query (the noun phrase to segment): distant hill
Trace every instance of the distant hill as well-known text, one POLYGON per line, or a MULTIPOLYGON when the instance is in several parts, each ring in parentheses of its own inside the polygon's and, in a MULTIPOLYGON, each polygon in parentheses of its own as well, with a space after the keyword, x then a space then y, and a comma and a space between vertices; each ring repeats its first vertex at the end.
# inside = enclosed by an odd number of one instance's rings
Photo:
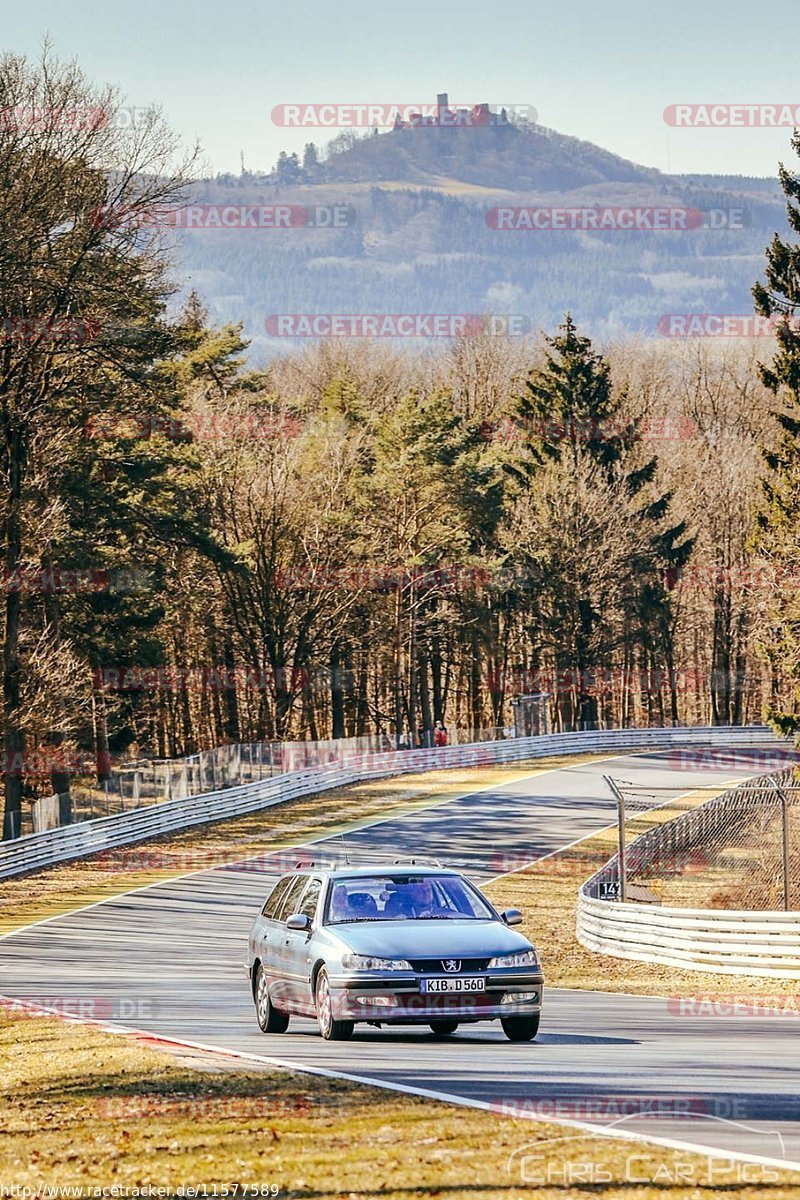
POLYGON ((243 320, 254 361, 262 361, 292 345, 265 329, 265 319, 274 314, 355 313, 511 313, 525 316, 534 327, 554 328, 566 309, 593 335, 656 334, 659 317, 672 313, 746 313, 752 311, 750 288, 763 270, 764 248, 776 230, 786 231, 783 198, 777 180, 729 176, 671 176, 629 162, 588 142, 524 123, 472 128, 402 128, 363 137, 339 136, 323 160, 304 171, 291 156, 269 175, 220 176, 197 183, 196 201, 213 205, 340 205, 348 209, 350 223, 344 228, 202 229, 180 234, 181 264, 189 285, 197 288, 218 320, 243 320), (507 233, 493 226, 492 210, 498 205, 597 210, 683 206, 703 211, 702 227, 678 231, 556 229, 507 233))
POLYGON ((439 127, 403 128, 360 139, 319 165, 310 182, 379 182, 401 180, 434 187, 441 176, 481 187, 508 190, 564 191, 605 183, 655 183, 660 173, 638 166, 590 143, 526 123, 474 127, 439 127))

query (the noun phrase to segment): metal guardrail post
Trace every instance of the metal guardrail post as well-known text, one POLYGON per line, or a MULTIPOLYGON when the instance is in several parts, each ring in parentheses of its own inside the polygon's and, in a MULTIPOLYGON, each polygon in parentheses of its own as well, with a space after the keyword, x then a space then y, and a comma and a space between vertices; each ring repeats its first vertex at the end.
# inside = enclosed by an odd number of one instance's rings
POLYGON ((789 821, 788 812, 789 800, 786 792, 775 777, 770 777, 770 781, 774 786, 781 802, 782 822, 782 861, 784 911, 791 911, 790 902, 789 846, 789 821))
POLYGON ((604 780, 617 801, 618 813, 618 860, 619 900, 624 903, 626 899, 626 862, 625 845, 626 833, 624 796, 615 782, 610 776, 603 776, 604 780))

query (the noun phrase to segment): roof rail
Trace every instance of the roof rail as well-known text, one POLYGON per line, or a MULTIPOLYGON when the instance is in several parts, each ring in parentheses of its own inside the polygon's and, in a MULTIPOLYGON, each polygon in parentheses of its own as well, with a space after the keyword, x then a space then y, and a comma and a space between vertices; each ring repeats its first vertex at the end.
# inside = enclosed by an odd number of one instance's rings
POLYGON ((404 863, 408 863, 412 865, 422 865, 431 864, 441 869, 446 869, 443 864, 438 858, 432 857, 406 856, 408 857, 396 858, 393 861, 393 865, 404 863))

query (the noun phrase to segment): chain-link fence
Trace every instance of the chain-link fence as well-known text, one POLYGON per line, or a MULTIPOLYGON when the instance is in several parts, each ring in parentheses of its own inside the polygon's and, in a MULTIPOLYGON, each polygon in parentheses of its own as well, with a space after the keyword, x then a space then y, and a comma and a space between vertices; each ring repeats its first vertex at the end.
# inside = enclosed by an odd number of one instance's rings
MULTIPOLYGON (((700 787, 681 797, 658 798, 658 789, 647 789, 616 779, 607 781, 618 802, 618 852, 593 880, 590 894, 599 899, 616 899, 694 909, 775 910, 800 910, 800 768, 785 764, 782 769, 745 780, 733 787, 700 787)), ((781 752, 782 762, 799 757, 793 752, 781 752)))
MULTIPOLYGON (((223 745, 184 758, 171 760, 145 759, 114 766, 101 784, 79 779, 73 781, 68 795, 46 797, 35 801, 22 815, 20 833, 26 834, 159 803, 257 782, 275 775, 327 765, 342 764, 361 755, 389 752, 397 749, 395 736, 382 733, 357 737, 304 742, 269 742, 223 745)), ((499 740, 514 734, 512 729, 495 727, 483 729, 453 729, 447 731, 447 745, 460 745, 499 740)), ((404 745, 434 746, 433 731, 420 731, 414 735, 406 734, 404 745)))

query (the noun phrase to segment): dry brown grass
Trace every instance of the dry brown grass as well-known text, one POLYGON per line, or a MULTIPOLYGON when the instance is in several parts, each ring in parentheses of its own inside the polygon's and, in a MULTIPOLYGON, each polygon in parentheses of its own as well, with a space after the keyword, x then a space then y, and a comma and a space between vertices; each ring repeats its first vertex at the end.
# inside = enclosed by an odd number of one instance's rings
POLYGON ((800 1176, 750 1166, 760 1177, 757 1192, 738 1182, 739 1167, 712 1165, 704 1156, 604 1138, 554 1124, 513 1118, 328 1079, 275 1070, 231 1071, 215 1064, 192 1068, 125 1038, 49 1018, 14 1019, 0 1013, 0 1054, 5 1067, 0 1084, 3 1124, 0 1134, 0 1184, 4 1187, 163 1187, 173 1196, 181 1185, 205 1184, 211 1197, 214 1189, 276 1185, 282 1198, 346 1197, 356 1200, 447 1197, 451 1200, 493 1200, 531 1195, 517 1164, 522 1152, 542 1156, 535 1169, 554 1181, 535 1188, 538 1200, 584 1200, 588 1196, 645 1200, 722 1200, 727 1197, 785 1200, 796 1197, 800 1176), (595 1183, 568 1182, 588 1172, 595 1183), (713 1169, 717 1183, 707 1187, 713 1169))

